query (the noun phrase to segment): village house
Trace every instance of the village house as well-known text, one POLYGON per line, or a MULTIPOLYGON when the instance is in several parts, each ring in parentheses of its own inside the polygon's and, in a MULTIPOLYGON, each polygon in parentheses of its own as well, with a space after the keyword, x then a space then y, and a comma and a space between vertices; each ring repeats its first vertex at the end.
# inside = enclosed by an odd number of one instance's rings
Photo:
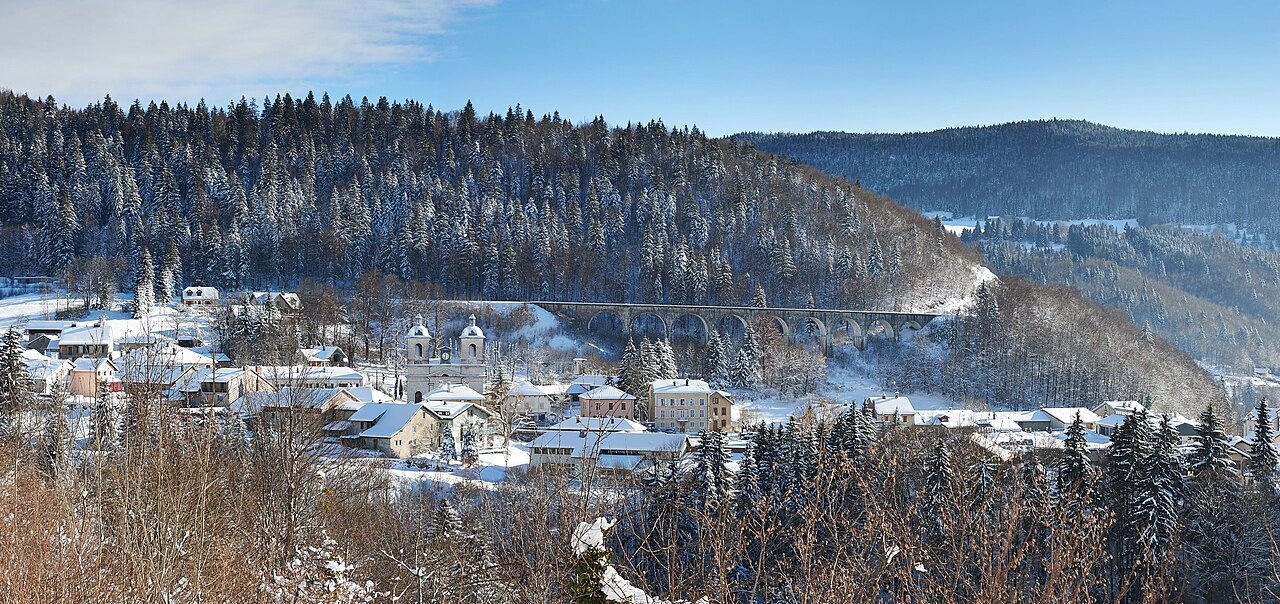
POLYGON ((563 393, 569 402, 579 403, 581 395, 591 390, 608 384, 610 380, 609 376, 601 375, 578 375, 568 386, 563 393))
POLYGON ((116 376, 118 368, 109 358, 100 358, 82 357, 73 362, 73 366, 70 373, 70 383, 69 392, 73 395, 93 397, 97 395, 99 388, 99 384, 104 384, 109 392, 119 392, 123 390, 122 384, 116 376))
POLYGON ((895 423, 907 426, 918 426, 918 414, 908 397, 883 395, 879 397, 873 397, 864 401, 864 406, 868 406, 874 409, 874 414, 877 420, 888 423, 895 423))
POLYGON ((345 420, 344 440, 348 446, 373 450, 387 456, 401 458, 417 456, 435 449, 439 441, 437 430, 440 419, 423 404, 395 403, 366 403, 345 420))
POLYGON ((304 364, 313 367, 344 366, 348 365, 348 358, 344 351, 339 347, 325 345, 312 348, 304 348, 299 350, 300 361, 304 364))
POLYGON ((245 394, 233 409, 245 417, 259 417, 269 425, 280 425, 286 416, 291 416, 300 421, 298 425, 319 427, 335 419, 334 410, 341 405, 358 402, 357 398, 344 389, 337 388, 323 389, 292 387, 285 387, 274 391, 252 392, 245 394))
POLYGON ((261 306, 265 306, 269 305, 273 306, 283 314, 290 314, 298 312, 302 309, 302 303, 298 294, 293 292, 255 291, 246 293, 245 298, 246 303, 251 303, 261 306))
POLYGON ((489 448, 497 431, 494 414, 475 402, 454 402, 430 402, 425 405, 436 417, 435 433, 441 438, 447 433, 452 435, 456 453, 460 453, 468 433, 474 438, 477 449, 489 448))
POLYGON ((219 292, 216 288, 208 286, 189 286, 182 291, 181 299, 181 303, 186 306, 217 306, 219 299, 219 292))
POLYGON ((103 317, 91 324, 64 329, 60 335, 58 344, 59 348, 59 358, 66 359, 77 359, 82 357, 107 358, 111 356, 115 349, 115 338, 111 327, 103 317))
POLYGON ((164 398, 172 400, 180 400, 186 397, 175 393, 190 377, 194 376, 197 371, 195 366, 187 365, 123 363, 118 375, 123 385, 123 391, 133 394, 150 393, 158 393, 164 398))
POLYGON ((421 402, 431 404, 454 403, 471 403, 478 404, 483 403, 485 397, 468 386, 460 384, 450 384, 440 386, 426 394, 421 402))
POLYGON ((703 380, 683 378, 677 379, 654 380, 650 385, 649 417, 657 430, 681 432, 696 432, 712 428, 714 417, 711 412, 713 396, 716 392, 703 380))
POLYGON ((540 423, 547 421, 554 413, 552 397, 540 387, 526 380, 522 380, 513 385, 508 391, 502 401, 504 412, 514 415, 525 415, 540 423))
POLYGON ((1105 401, 1094 407, 1092 411, 1101 418, 1105 418, 1117 414, 1127 416, 1147 409, 1142 404, 1131 400, 1114 400, 1112 401, 1105 401))
POLYGON ((553 430, 541 435, 530 444, 530 470, 536 470, 551 467, 566 467, 579 474, 594 469, 613 471, 634 471, 643 469, 657 462, 673 462, 679 460, 689 449, 689 436, 681 434, 621 431, 553 430))
POLYGON ((184 396, 184 407, 231 407, 239 403, 241 398, 248 393, 276 390, 274 386, 255 372, 240 368, 202 368, 184 380, 181 390, 184 396))
POLYGON ((51 339, 58 339, 63 331, 76 325, 74 321, 56 320, 31 320, 26 323, 25 327, 27 334, 28 342, 39 336, 46 336, 51 339))
POLYGON ((581 408, 581 415, 585 417, 609 417, 630 418, 634 416, 636 397, 613 386, 605 385, 581 394, 580 398, 581 408))
POLYGON ((46 395, 52 392, 54 385, 68 379, 74 364, 62 359, 52 359, 34 350, 24 350, 22 354, 29 375, 28 386, 31 393, 38 395, 46 395))

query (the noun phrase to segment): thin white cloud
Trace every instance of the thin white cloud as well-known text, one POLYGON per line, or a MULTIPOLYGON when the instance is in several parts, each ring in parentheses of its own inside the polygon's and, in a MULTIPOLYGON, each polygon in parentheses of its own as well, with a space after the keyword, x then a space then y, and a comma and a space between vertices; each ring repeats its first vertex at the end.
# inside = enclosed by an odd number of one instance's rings
POLYGON ((495 0, 285 0, 268 2, 257 0, 0 0, 0 87, 40 96, 51 94, 61 101, 84 103, 110 93, 119 100, 157 97, 222 100, 320 82, 353 81, 365 71, 432 60, 431 38, 444 32, 470 8, 491 4, 495 0))

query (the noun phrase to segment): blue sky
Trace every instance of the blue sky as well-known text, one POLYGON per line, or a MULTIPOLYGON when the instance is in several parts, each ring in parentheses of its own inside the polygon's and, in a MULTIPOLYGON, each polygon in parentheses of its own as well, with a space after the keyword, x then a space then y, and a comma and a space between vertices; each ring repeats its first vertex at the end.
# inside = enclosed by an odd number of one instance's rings
POLYGON ((89 0, 47 0, 41 3, 2 1, 14 16, 0 24, 0 53, 23 60, 0 62, 0 86, 83 105, 109 92, 116 98, 208 99, 213 103, 286 91, 414 98, 453 110, 471 99, 482 112, 520 104, 539 114, 555 111, 578 121, 602 114, 612 123, 660 118, 669 125, 695 124, 716 136, 741 131, 913 131, 1041 118, 1081 118, 1125 128, 1280 136, 1280 2, 792 2, 648 1, 372 0, 355 4, 342 0, 218 0, 130 0, 106 7, 89 0), (51 42, 49 31, 69 34, 51 42))

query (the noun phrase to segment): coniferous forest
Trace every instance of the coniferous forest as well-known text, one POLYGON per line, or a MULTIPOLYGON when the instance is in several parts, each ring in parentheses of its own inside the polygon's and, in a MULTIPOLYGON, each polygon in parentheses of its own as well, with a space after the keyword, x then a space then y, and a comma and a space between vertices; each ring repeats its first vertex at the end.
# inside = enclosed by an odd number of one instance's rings
MULTIPOLYGON (((921 309, 973 294, 977 255, 933 221, 857 186, 728 140, 709 139, 695 128, 668 128, 659 122, 610 128, 601 117, 583 125, 518 108, 480 117, 469 107, 447 114, 419 103, 286 96, 219 107, 135 103, 126 109, 109 99, 80 110, 5 92, 0 106, 0 273, 49 273, 77 283, 91 273, 122 290, 171 295, 176 284, 211 283, 231 290, 321 281, 351 292, 361 277, 373 274, 419 283, 455 298, 637 301, 900 310, 921 309)), ((1149 398, 1168 409, 1189 412, 1222 392, 1189 358, 1163 343, 1137 346, 1138 328, 1069 290, 1042 290, 1015 284, 992 289, 982 329, 943 328, 930 355, 923 346, 887 383, 1019 407, 1088 404, 1104 398, 1149 398)))

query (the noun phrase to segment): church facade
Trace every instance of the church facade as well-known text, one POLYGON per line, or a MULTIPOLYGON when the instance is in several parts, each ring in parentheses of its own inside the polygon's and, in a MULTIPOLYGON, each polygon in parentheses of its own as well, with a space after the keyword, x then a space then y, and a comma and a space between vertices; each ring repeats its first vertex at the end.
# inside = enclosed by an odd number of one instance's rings
POLYGON ((405 337, 405 350, 406 362, 404 370, 406 400, 411 403, 424 402, 429 393, 439 388, 459 384, 464 385, 480 393, 484 392, 486 372, 485 334, 476 324, 476 318, 474 314, 468 318, 468 326, 459 334, 457 350, 445 343, 437 350, 421 315, 415 316, 415 323, 405 337))

